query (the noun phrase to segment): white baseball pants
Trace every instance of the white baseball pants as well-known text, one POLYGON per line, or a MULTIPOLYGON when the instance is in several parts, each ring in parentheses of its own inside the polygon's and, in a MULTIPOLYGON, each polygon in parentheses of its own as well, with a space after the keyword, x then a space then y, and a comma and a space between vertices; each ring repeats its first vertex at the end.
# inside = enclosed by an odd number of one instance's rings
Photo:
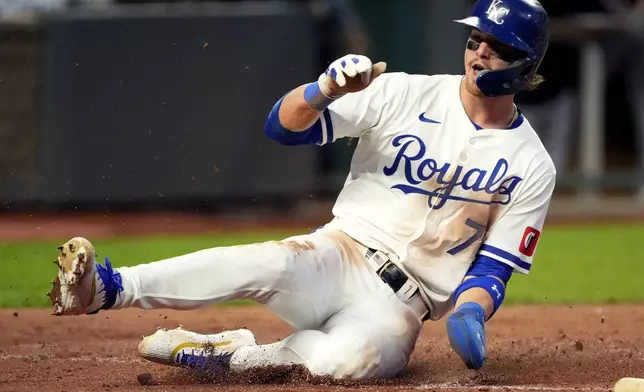
POLYGON ((279 317, 292 326, 297 331, 281 342, 242 348, 233 354, 230 368, 238 370, 267 365, 301 364, 314 375, 327 375, 337 378, 348 378, 393 377, 406 367, 423 324, 410 307, 404 304, 364 261, 365 247, 341 232, 323 228, 313 233, 293 237, 280 241, 208 249, 139 266, 119 268, 124 289, 112 309, 135 307, 147 309, 169 308, 186 310, 198 308, 233 299, 250 299, 264 304, 279 317))

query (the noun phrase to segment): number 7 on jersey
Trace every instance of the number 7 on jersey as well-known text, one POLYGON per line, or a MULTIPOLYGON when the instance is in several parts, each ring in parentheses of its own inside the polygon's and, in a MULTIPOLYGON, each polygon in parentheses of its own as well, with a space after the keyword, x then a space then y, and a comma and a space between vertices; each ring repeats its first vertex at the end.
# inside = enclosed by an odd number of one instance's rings
POLYGON ((482 224, 476 222, 469 218, 465 221, 465 225, 474 229, 474 234, 462 243, 452 248, 447 251, 450 255, 455 255, 464 250, 475 242, 482 237, 485 232, 486 226, 482 224))

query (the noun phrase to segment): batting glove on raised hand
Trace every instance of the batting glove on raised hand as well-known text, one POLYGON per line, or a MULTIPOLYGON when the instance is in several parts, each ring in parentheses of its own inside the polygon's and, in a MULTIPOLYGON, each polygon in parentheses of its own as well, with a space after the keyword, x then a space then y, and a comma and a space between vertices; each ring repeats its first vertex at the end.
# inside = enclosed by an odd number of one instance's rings
POLYGON ((386 71, 386 63, 380 62, 372 65, 371 61, 367 56, 349 54, 342 57, 331 63, 325 72, 321 74, 318 80, 322 93, 331 98, 336 98, 347 93, 361 91, 370 85, 372 81, 386 71))
POLYGON ((449 340, 451 346, 458 354, 469 369, 479 369, 484 365, 485 359, 485 312, 482 306, 473 302, 468 302, 463 304, 452 314, 447 319, 446 327, 449 340))
POLYGON ((332 102, 348 93, 357 92, 363 90, 367 87, 379 76, 386 71, 386 63, 380 62, 373 64, 367 56, 348 54, 332 62, 329 66, 319 77, 317 81, 308 85, 305 91, 305 99, 311 107, 318 110, 322 110, 332 102))

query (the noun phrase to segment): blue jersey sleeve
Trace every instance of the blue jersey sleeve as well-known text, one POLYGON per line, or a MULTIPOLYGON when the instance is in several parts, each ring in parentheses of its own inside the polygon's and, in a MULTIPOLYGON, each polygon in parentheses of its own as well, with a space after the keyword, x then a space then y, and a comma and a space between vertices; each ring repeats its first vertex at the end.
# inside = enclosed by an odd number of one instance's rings
POLYGON ((284 97, 282 97, 273 107, 267 119, 264 127, 265 133, 268 137, 283 145, 287 145, 324 144, 326 140, 333 140, 332 134, 333 130, 330 119, 329 109, 325 109, 320 117, 312 126, 305 130, 296 132, 286 129, 281 123, 279 119, 279 110, 284 97))
POLYGON ((512 266, 487 256, 478 254, 471 266, 466 275, 469 276, 492 276, 500 278, 506 285, 512 274, 513 270, 512 266))

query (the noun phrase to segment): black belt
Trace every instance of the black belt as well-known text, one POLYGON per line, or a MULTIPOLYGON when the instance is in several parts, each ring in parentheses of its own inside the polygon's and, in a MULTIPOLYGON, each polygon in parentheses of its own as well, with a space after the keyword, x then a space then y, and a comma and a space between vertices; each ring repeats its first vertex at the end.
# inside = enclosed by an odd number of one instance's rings
POLYGON ((413 282, 411 282, 407 275, 398 267, 383 253, 368 247, 364 258, 369 262, 383 282, 390 286, 396 295, 404 302, 414 309, 422 321, 429 319, 429 309, 422 299, 419 287, 413 282))
MULTIPOLYGON (((404 285, 408 281, 408 277, 394 264, 390 261, 386 261, 376 272, 384 282, 392 288, 394 292, 398 292, 404 285)), ((367 248, 366 258, 372 257, 376 252, 376 250, 372 248, 367 248)))

